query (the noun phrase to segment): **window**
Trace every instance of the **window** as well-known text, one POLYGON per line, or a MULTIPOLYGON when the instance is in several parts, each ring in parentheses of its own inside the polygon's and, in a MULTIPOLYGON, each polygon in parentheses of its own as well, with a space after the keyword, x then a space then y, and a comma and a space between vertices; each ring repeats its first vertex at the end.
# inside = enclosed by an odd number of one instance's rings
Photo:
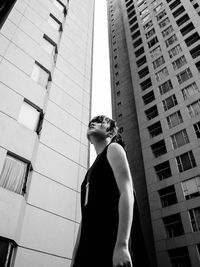
POLYGON ((181 1, 180 0, 175 0, 171 5, 170 3, 169 8, 172 10, 180 4, 181 4, 181 1))
POLYGON ((162 133, 162 129, 160 121, 157 122, 148 127, 148 132, 149 130, 150 137, 154 137, 162 133))
POLYGON ((133 47, 136 48, 140 45, 142 44, 142 39, 140 37, 138 40, 133 43, 133 47))
POLYGON ((193 125, 197 138, 200 138, 200 122, 198 122, 193 125))
POLYGON ((156 174, 158 177, 160 181, 168 178, 172 176, 171 170, 170 166, 169 161, 166 161, 162 163, 155 166, 154 167, 156 174))
POLYGON ((145 113, 148 120, 150 120, 156 117, 157 115, 158 117, 158 110, 156 105, 154 105, 154 106, 146 110, 145 113))
POLYGON ((133 11, 130 13, 128 13, 128 18, 131 19, 135 14, 135 10, 131 10, 133 11))
POLYGON ((1 253, 0 260, 0 266, 5 267, 10 267, 12 263, 14 255, 14 250, 16 246, 15 242, 11 240, 6 238, 0 237, 0 249, 1 253))
POLYGON ((158 46, 154 49, 151 51, 150 52, 151 57, 152 59, 160 55, 162 51, 160 45, 158 46))
POLYGON ((174 17, 175 18, 185 11, 185 9, 182 5, 181 7, 177 9, 177 10, 172 13, 174 17))
POLYGON ((194 232, 199 231, 200 231, 200 207, 199 207, 197 208, 196 208, 189 210, 190 219, 192 226, 194 232))
POLYGON ((164 30, 162 32, 163 37, 166 37, 167 36, 174 31, 173 27, 171 25, 164 30))
POLYGON ((170 185, 172 186, 165 187, 165 188, 158 191, 159 193, 160 198, 162 207, 164 208, 177 203, 177 199, 174 185, 170 185))
POLYGON ((180 68, 186 64, 187 64, 187 61, 184 55, 180 57, 174 61, 172 63, 174 70, 176 70, 180 68))
POLYGON ((162 28, 169 24, 170 22, 170 21, 168 17, 166 18, 159 23, 159 27, 162 28))
POLYGON ((2 27, 8 16, 14 5, 16 1, 17 0, 2 0, 0 3, 0 28, 2 27))
POLYGON ((159 81, 163 80, 163 79, 169 75, 169 73, 166 67, 165 67, 156 73, 155 74, 156 80, 159 81))
POLYGON ((34 64, 31 76, 32 79, 42 86, 46 88, 47 88, 48 83, 51 79, 51 75, 49 71, 39 63, 38 62, 34 62, 36 63, 34 64))
POLYGON ((138 29, 139 26, 138 23, 134 24, 130 29, 131 32, 133 32, 137 29, 138 29))
POLYGON ((200 56, 200 45, 198 45, 195 47, 191 50, 190 49, 190 53, 193 59, 194 59, 200 56))
POLYGON ((162 140, 158 142, 153 144, 154 145, 151 145, 152 152, 154 156, 154 157, 158 158, 157 157, 163 156, 162 155, 167 153, 166 144, 165 146, 165 142, 166 141, 162 140))
POLYGON ((186 26, 181 29, 180 28, 180 32, 181 32, 183 36, 185 35, 194 29, 194 26, 192 22, 186 25, 186 26))
POLYGON ((196 162, 192 151, 188 151, 190 152, 187 152, 177 157, 176 158, 178 169, 180 173, 189 169, 196 167, 196 162))
POLYGON ((60 11, 65 14, 66 14, 66 8, 64 4, 60 1, 58 0, 54 0, 53 2, 54 4, 58 9, 60 11))
POLYGON ((164 57, 162 56, 156 59, 156 60, 152 62, 154 69, 158 68, 159 67, 165 63, 164 57))
POLYGON ((142 69, 138 72, 140 78, 142 78, 146 76, 148 73, 149 75, 149 71, 148 67, 146 67, 142 69))
POLYGON ((146 16, 141 19, 141 23, 143 24, 149 19, 150 15, 149 12, 146 16))
POLYGON ((190 96, 195 95, 195 94, 200 92, 199 88, 197 87, 196 82, 194 82, 190 84, 189 85, 182 89, 182 92, 184 100, 188 99, 190 96))
POLYGON ((143 26, 144 30, 146 30, 150 28, 152 25, 153 27, 153 23, 151 19, 150 21, 143 26))
POLYGON ((169 256, 171 261, 172 267, 191 267, 191 264, 189 256, 188 249, 187 247, 178 247, 180 248, 172 249, 168 250, 169 256))
POLYGON ((177 77, 179 84, 181 84, 186 81, 192 77, 193 77, 192 72, 191 73, 190 68, 188 68, 186 69, 177 75, 177 77))
POLYGON ((43 113, 41 109, 29 101, 25 99, 21 107, 18 117, 18 122, 31 130, 36 131, 39 135, 39 133, 41 130, 43 118, 43 113))
POLYGON ((151 78, 149 78, 147 79, 140 84, 141 88, 143 91, 147 89, 152 86, 152 83, 151 78))
POLYGON ((180 111, 178 111, 170 115, 166 118, 168 125, 169 129, 174 127, 182 123, 183 123, 183 119, 181 114, 180 111))
POLYGON ((158 21, 162 19, 166 14, 166 11, 164 10, 162 11, 156 16, 157 20, 158 21))
POLYGON ((186 14, 184 15, 177 20, 176 22, 179 27, 183 24, 190 19, 188 15, 189 14, 186 14))
POLYGON ((150 91, 150 92, 146 94, 142 97, 145 105, 149 104, 150 103, 155 100, 154 92, 152 91, 150 91))
POLYGON ((166 47, 168 47, 177 41, 178 41, 177 37, 175 34, 173 35, 165 41, 166 47))
POLYGON ((140 30, 139 30, 133 34, 132 34, 131 38, 132 36, 132 40, 133 40, 140 36, 140 30))
POLYGON ((150 48, 154 46, 158 41, 158 39, 159 38, 155 37, 148 42, 148 47, 150 48))
POLYGON ((162 7, 163 7, 163 3, 161 2, 160 4, 153 9, 155 13, 159 12, 162 7))
POLYGON ((169 80, 159 86, 159 90, 161 95, 162 95, 173 89, 173 86, 171 80, 169 80))
POLYGON ((134 5, 130 6, 127 10, 127 13, 130 13, 133 9, 134 11, 134 5))
POLYGON ((187 106, 188 112, 191 118, 196 116, 200 114, 200 100, 198 100, 196 101, 191 104, 187 106))
POLYGON ((121 93, 120 91, 117 91, 117 95, 118 97, 122 94, 121 93))
POLYGON ((142 58, 137 61, 136 62, 136 63, 139 69, 139 67, 140 67, 147 62, 146 57, 147 56, 143 56, 142 58))
POLYGON ((196 62, 198 63, 195 63, 196 66, 199 72, 200 72, 200 61, 196 62))
POLYGON ((200 37, 198 33, 196 32, 192 34, 192 35, 185 39, 185 42, 188 47, 190 46, 199 40, 200 40, 200 37))
POLYGON ((169 57, 172 58, 176 56, 177 55, 182 52, 182 49, 180 45, 179 44, 177 45, 168 51, 169 57))
POLYGON ((147 39, 148 39, 155 34, 155 29, 153 28, 145 34, 147 39))
POLYGON ((139 49, 135 51, 135 56, 138 57, 144 53, 144 47, 143 47, 139 48, 139 49))
POLYGON ((7 190, 14 192, 18 194, 25 194, 26 190, 26 183, 27 179, 31 166, 30 162, 12 153, 8 152, 6 157, 5 160, 2 171, 0 175, 0 186, 6 189, 7 190))
MULTIPOLYGON (((131 26, 133 24, 137 21, 137 17, 136 16, 134 17, 129 21, 129 25, 131 26)), ((114 20, 114 19, 113 18, 113 20, 114 20)))
POLYGON ((139 14, 141 17, 148 13, 149 13, 149 11, 148 7, 145 7, 141 12, 140 10, 139 14))
POLYGON ((43 40, 43 47, 48 54, 53 55, 56 53, 57 53, 57 44, 50 38, 45 34, 44 33, 43 40))
POLYGON ((162 101, 164 110, 166 111, 170 109, 178 104, 175 94, 172 95, 164 100, 162 101))
POLYGON ((169 238, 171 238, 185 234, 184 233, 184 231, 182 222, 181 218, 180 213, 177 213, 172 215, 164 217, 163 220, 165 227, 168 239, 169 238))
POLYGON ((198 176, 200 175, 196 176, 185 181, 180 184, 182 184, 182 188, 185 199, 187 200, 200 196, 200 176, 198 176))
POLYGON ((188 143, 189 143, 189 139, 187 133, 185 129, 182 130, 172 135, 171 138, 172 144, 174 149, 176 149, 188 143))
POLYGON ((62 23, 52 14, 50 14, 49 17, 48 21, 51 26, 58 31, 62 31, 62 23))

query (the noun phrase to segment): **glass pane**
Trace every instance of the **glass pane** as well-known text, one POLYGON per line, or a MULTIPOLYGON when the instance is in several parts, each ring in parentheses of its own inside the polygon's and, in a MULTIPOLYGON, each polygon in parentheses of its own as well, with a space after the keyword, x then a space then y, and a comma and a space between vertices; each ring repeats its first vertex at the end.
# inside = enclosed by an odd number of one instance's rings
POLYGON ((40 112, 38 111, 30 105, 24 102, 20 110, 20 112, 18 118, 18 122, 22 124, 28 128, 34 131, 36 131, 38 125, 40 114, 40 112))
POLYGON ((38 65, 36 63, 33 67, 33 70, 31 76, 32 79, 42 86, 45 87, 47 86, 49 77, 49 73, 48 73, 38 65))

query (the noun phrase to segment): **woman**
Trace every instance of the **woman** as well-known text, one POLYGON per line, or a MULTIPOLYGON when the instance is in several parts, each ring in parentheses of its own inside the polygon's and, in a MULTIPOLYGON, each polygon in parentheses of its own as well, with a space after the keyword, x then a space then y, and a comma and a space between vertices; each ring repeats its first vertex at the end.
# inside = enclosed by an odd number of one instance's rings
POLYGON ((73 254, 71 267, 104 267, 123 266, 132 267, 131 259, 128 246, 129 242, 133 213, 134 198, 132 180, 125 151, 120 140, 117 127, 116 122, 104 116, 97 116, 90 121, 87 133, 87 137, 94 146, 97 154, 97 157, 91 168, 88 171, 81 187, 81 198, 82 220, 80 225, 76 243, 73 254))

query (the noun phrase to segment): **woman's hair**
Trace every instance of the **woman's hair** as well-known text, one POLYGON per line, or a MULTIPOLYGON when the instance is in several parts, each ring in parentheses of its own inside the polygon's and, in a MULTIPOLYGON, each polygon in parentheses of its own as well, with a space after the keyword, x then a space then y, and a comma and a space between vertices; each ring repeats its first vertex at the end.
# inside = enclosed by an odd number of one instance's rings
POLYGON ((114 142, 119 143, 125 150, 125 145, 122 139, 122 137, 119 132, 119 129, 117 125, 117 122, 109 118, 104 115, 100 115, 93 118, 92 119, 89 124, 89 127, 92 122, 103 123, 108 123, 109 127, 107 128, 107 132, 109 132, 111 138, 111 142, 114 142))

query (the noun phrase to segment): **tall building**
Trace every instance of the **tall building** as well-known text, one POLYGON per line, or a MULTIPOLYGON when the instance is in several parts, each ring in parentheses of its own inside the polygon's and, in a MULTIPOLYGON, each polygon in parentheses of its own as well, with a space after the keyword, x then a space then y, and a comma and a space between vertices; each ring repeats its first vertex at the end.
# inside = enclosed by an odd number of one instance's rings
POLYGON ((86 138, 87 125, 90 117, 91 81, 93 37, 94 0, 45 0, 8 0, 0 2, 0 266, 29 267, 62 267, 70 266, 72 251, 80 219, 79 191, 80 185, 88 166, 88 142, 86 138))
POLYGON ((196 267, 200 265, 200 145, 200 48, 200 5, 198 0, 107 0, 111 75, 113 117, 117 120, 126 144, 128 156, 133 177, 135 190, 139 205, 142 227, 152 266, 166 267, 173 266, 188 266, 196 267))

